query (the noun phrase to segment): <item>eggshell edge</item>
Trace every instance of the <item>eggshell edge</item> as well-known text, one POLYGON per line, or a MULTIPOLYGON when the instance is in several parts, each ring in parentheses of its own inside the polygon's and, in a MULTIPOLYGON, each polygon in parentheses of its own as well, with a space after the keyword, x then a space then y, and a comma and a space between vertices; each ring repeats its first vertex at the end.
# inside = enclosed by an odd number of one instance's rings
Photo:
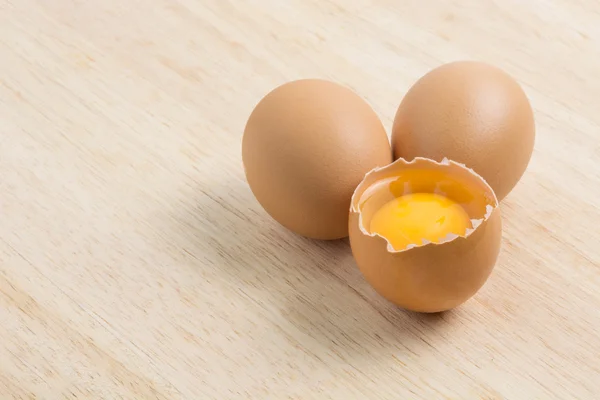
POLYGON ((494 211, 499 206, 499 202, 493 189, 484 178, 475 171, 464 164, 456 162, 445 157, 441 162, 422 157, 416 157, 410 161, 400 158, 385 166, 374 168, 366 174, 363 179, 355 189, 351 198, 350 214, 358 214, 358 226, 360 230, 364 235, 385 241, 387 251, 391 253, 399 253, 414 249, 431 245, 441 245, 462 239, 466 239, 474 233, 483 223, 489 219, 494 211), (365 228, 359 206, 359 198, 369 186, 376 182, 376 179, 370 182, 369 179, 378 173, 390 169, 394 169, 398 164, 407 165, 413 165, 421 162, 428 164, 454 166, 467 172, 479 180, 485 187, 488 193, 492 195, 493 205, 486 205, 486 212, 482 218, 475 219, 471 219, 472 228, 468 229, 464 236, 457 235, 451 233, 436 243, 431 242, 424 239, 421 245, 416 244, 412 244, 403 249, 398 250, 394 249, 388 239, 377 233, 371 233, 365 228))

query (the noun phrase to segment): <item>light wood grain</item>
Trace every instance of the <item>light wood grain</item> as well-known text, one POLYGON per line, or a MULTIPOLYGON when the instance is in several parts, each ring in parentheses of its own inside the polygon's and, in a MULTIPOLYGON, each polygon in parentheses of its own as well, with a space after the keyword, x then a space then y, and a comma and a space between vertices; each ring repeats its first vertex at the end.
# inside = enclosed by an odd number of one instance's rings
POLYGON ((597 399, 600 388, 600 115, 600 3, 594 0, 464 1, 326 0, 242 1, 168 0, 0 0, 0 399, 293 399, 597 399), (365 283, 352 259, 347 241, 317 242, 304 239, 281 228, 258 206, 244 180, 240 152, 242 129, 254 105, 267 91, 288 80, 304 77, 329 78, 353 88, 371 103, 389 129, 401 96, 418 77, 441 63, 459 59, 476 59, 493 63, 508 71, 523 84, 535 110, 538 130, 535 152, 526 176, 502 205, 504 218, 503 248, 492 278, 472 300, 456 310, 437 316, 409 314, 386 303, 365 283))

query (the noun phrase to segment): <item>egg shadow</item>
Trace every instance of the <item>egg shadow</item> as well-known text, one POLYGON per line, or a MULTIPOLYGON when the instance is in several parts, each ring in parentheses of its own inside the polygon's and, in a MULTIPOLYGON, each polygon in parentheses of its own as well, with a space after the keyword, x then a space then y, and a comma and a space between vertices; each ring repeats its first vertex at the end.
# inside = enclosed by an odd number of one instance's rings
POLYGON ((435 346, 436 338, 441 337, 454 319, 454 313, 422 314, 402 310, 383 299, 364 280, 353 259, 348 239, 328 241, 311 240, 292 233, 274 221, 261 209, 243 179, 231 179, 189 188, 187 205, 170 210, 169 219, 173 221, 171 234, 184 238, 186 252, 203 254, 204 258, 194 257, 194 268, 210 268, 246 296, 250 296, 257 303, 267 307, 279 315, 277 324, 296 334, 318 357, 321 353, 336 354, 343 358, 376 360, 378 354, 409 351, 410 344, 425 341, 435 346))

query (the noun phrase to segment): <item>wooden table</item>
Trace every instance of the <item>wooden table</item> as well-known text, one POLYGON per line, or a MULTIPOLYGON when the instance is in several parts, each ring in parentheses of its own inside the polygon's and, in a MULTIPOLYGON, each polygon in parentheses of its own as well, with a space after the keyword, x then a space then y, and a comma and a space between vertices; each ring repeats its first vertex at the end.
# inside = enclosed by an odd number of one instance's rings
POLYGON ((313 0, 232 1, 184 0, 0 0, 0 399, 8 399, 478 399, 597 399, 600 385, 600 169, 600 3, 594 0, 426 2, 419 1, 313 0), (353 88, 371 103, 388 129, 403 94, 418 77, 442 63, 459 59, 480 59, 502 67, 522 83, 535 109, 538 131, 535 151, 527 174, 503 204, 504 228, 503 247, 494 273, 482 290, 462 307, 441 315, 417 315, 393 308, 368 286, 354 264, 347 241, 317 242, 298 237, 279 226, 260 208, 245 182, 241 161, 241 137, 247 117, 260 98, 274 87, 293 78, 316 77, 334 80, 353 88))

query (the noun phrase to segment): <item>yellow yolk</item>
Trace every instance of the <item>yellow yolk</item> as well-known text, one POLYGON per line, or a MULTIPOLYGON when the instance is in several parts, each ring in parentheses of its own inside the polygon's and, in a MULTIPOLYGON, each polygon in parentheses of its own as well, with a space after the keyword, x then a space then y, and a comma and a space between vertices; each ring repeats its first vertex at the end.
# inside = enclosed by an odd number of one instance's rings
POLYGON ((373 216, 370 225, 370 233, 376 233, 386 238, 395 250, 401 250, 412 244, 422 245, 424 239, 434 243, 438 242, 449 234, 464 235, 471 226, 469 215, 459 204, 444 196, 431 193, 415 193, 396 198, 383 205, 373 216))

